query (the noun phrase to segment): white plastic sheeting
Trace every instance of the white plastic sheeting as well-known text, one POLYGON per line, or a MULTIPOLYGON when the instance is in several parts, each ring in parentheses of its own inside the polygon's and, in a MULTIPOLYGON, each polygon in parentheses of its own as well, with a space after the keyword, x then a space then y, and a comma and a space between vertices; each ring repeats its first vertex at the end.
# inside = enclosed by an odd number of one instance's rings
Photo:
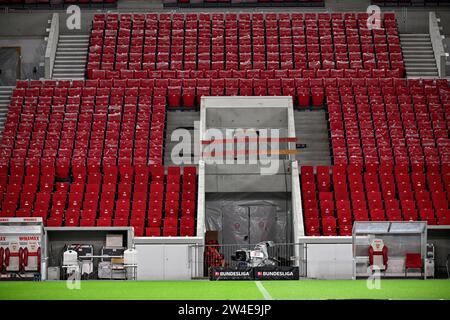
POLYGON ((16 48, 0 48, 0 71, 1 69, 0 78, 0 86, 11 86, 15 85, 17 79, 20 75, 18 74, 19 70, 19 55, 16 48))
POLYGON ((13 47, 16 48, 20 47, 20 70, 21 74, 15 79, 39 79, 44 77, 44 56, 46 44, 44 38, 45 37, 13 37, 9 38, 0 38, 0 47, 9 48, 13 47))
POLYGON ((291 205, 290 194, 284 193, 209 193, 206 197, 206 230, 219 230, 219 242, 222 244, 255 244, 262 241, 273 241, 277 243, 287 243, 291 241, 292 230, 291 205))

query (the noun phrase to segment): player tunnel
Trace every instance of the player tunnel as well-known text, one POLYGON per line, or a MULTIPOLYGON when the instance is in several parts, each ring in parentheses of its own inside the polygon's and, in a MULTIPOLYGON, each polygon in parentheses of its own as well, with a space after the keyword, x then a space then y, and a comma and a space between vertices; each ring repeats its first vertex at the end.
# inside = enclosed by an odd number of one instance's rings
POLYGON ((207 236, 205 241, 212 240, 221 245, 251 246, 263 241, 272 241, 279 244, 291 243, 295 238, 295 234, 299 233, 301 213, 298 184, 298 166, 295 160, 296 140, 293 116, 292 101, 291 97, 202 97, 200 132, 201 157, 199 169, 199 204, 200 210, 204 209, 204 231, 214 235, 212 239, 207 236))

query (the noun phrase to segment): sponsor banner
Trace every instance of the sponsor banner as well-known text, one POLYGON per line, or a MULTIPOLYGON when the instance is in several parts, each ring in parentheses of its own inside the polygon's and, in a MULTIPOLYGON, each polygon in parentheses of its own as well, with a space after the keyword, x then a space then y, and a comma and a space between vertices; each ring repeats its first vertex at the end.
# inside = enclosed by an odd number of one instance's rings
POLYGON ((244 268, 230 268, 224 267, 210 268, 210 280, 299 280, 299 267, 279 266, 266 266, 268 267, 244 268))
POLYGON ((15 217, 11 218, 5 217, 1 217, 0 220, 0 224, 7 223, 42 223, 42 218, 40 217, 15 217))
POLYGON ((254 278, 253 268, 237 268, 221 267, 218 267, 214 268, 210 268, 210 280, 253 280, 254 278))
POLYGON ((266 267, 258 267, 254 268, 254 272, 255 280, 299 280, 299 267, 279 266, 268 266, 266 267))
POLYGON ((21 235, 14 234, 10 235, 6 234, 7 235, 0 235, 0 254, 3 254, 3 257, 8 256, 8 260, 3 262, 5 266, 6 271, 12 272, 25 271, 34 271, 39 270, 40 259, 41 235, 29 235, 25 234, 21 235))

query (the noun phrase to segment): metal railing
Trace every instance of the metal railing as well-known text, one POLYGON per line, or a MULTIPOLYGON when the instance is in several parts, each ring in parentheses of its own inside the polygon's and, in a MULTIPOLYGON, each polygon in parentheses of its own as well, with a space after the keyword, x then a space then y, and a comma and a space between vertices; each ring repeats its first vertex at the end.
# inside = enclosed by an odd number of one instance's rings
POLYGON ((429 14, 429 33, 433 49, 434 55, 436 62, 439 77, 446 77, 446 68, 447 54, 445 51, 443 43, 443 36, 441 35, 440 28, 438 23, 439 21, 435 13, 431 11, 429 14))
MULTIPOLYGON (((209 244, 202 246, 195 245, 196 249, 192 252, 203 252, 203 255, 199 254, 191 257, 191 261, 193 268, 199 270, 203 269, 203 276, 208 277, 208 272, 211 267, 222 267, 237 268, 249 266, 247 261, 240 261, 235 259, 236 252, 240 250, 254 250, 256 245, 254 244, 234 245, 236 244, 228 245, 209 244)), ((304 244, 288 243, 283 243, 281 244, 275 244, 272 246, 267 248, 268 256, 272 265, 281 267, 296 266, 300 266, 301 260, 297 253, 300 252, 300 247, 304 244)), ((300 268, 301 271, 304 268, 300 268)))
POLYGON ((49 32, 45 54, 45 63, 44 61, 45 69, 45 79, 49 79, 52 77, 54 61, 55 61, 57 47, 58 43, 59 33, 59 13, 53 13, 49 32))

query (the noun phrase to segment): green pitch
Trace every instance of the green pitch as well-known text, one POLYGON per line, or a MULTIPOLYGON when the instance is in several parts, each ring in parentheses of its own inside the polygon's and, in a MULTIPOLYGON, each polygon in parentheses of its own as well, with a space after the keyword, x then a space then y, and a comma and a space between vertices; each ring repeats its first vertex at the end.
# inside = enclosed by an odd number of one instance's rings
POLYGON ((253 281, 233 281, 211 282, 207 281, 153 282, 94 281, 85 281, 81 283, 80 289, 68 289, 64 281, 54 282, 0 282, 0 300, 15 299, 51 300, 64 299, 75 300, 92 299, 102 299, 163 300, 167 299, 182 300, 226 299, 233 300, 245 299, 252 300, 260 300, 265 298, 305 300, 310 299, 441 299, 450 300, 450 280, 382 280, 380 289, 369 290, 364 280, 353 281, 349 280, 304 280, 302 281, 264 281, 262 289, 253 281))

